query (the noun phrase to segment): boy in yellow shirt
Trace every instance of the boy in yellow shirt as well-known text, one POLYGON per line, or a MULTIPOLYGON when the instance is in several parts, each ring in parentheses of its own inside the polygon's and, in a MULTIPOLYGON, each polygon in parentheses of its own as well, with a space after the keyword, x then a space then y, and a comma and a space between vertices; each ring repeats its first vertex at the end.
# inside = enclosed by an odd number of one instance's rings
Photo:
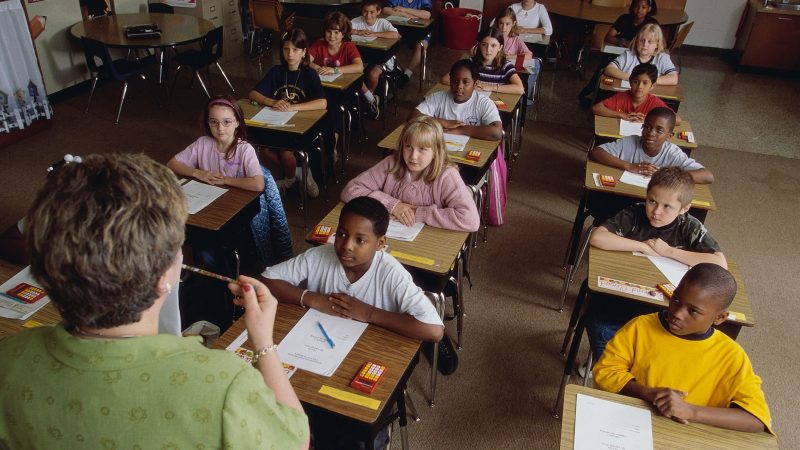
POLYGON ((595 384, 605 390, 639 398, 652 403, 661 414, 681 423, 696 422, 741 431, 757 432, 766 431, 772 433, 770 413, 761 387, 761 379, 754 373, 751 363, 744 350, 734 340, 712 327, 724 322, 728 315, 728 308, 736 294, 736 283, 730 272, 720 266, 710 263, 700 263, 686 273, 670 300, 668 310, 635 318, 617 332, 593 370, 595 384))

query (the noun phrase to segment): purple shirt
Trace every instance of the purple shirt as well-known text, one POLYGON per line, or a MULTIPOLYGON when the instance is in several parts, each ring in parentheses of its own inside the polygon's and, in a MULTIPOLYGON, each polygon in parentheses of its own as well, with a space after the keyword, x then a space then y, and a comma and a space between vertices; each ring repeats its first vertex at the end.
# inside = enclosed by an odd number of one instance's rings
POLYGON ((211 171, 221 173, 225 176, 239 178, 246 178, 263 174, 255 150, 252 145, 245 141, 239 141, 231 158, 227 161, 224 154, 217 151, 217 144, 215 138, 208 136, 202 136, 175 156, 175 160, 189 167, 207 171, 211 171))

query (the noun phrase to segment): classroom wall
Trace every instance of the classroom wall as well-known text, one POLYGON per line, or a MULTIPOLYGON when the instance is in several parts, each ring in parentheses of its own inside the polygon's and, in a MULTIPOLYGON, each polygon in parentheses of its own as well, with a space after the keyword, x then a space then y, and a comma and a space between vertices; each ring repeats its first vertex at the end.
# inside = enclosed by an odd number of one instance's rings
MULTIPOLYGON (((30 18, 37 15, 47 17, 46 29, 35 41, 38 56, 47 93, 51 94, 72 86, 88 79, 89 75, 85 62, 85 58, 80 43, 70 35, 69 29, 76 23, 82 20, 79 4, 79 0, 46 0, 38 2, 25 4, 30 18)), ((114 0, 116 13, 127 13, 146 12, 146 0, 114 0)))
POLYGON ((685 9, 690 21, 696 22, 684 43, 699 46, 727 49, 733 49, 735 41, 735 34, 738 28, 739 22, 748 0, 688 0, 685 9))

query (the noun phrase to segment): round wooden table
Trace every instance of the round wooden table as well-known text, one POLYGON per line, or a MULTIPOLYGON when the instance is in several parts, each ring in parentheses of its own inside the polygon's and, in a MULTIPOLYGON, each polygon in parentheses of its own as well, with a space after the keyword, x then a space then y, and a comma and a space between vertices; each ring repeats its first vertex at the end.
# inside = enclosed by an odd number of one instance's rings
MULTIPOLYGON (((614 23, 619 16, 628 13, 628 7, 613 7, 593 5, 588 0, 584 1, 578 0, 542 0, 539 2, 546 6, 548 13, 581 21, 595 23, 610 24, 614 23)), ((658 14, 654 16, 658 21, 661 26, 666 26, 682 24, 688 20, 688 16, 684 11, 678 10, 663 9, 659 8, 658 14)))
POLYGON ((180 14, 144 13, 122 14, 108 16, 93 20, 80 22, 72 26, 70 30, 71 34, 77 38, 87 37, 102 42, 110 47, 125 48, 162 48, 185 44, 201 40, 210 31, 215 28, 211 21, 193 16, 180 14), (161 36, 156 38, 128 39, 124 33, 127 26, 157 24, 161 30, 161 36))

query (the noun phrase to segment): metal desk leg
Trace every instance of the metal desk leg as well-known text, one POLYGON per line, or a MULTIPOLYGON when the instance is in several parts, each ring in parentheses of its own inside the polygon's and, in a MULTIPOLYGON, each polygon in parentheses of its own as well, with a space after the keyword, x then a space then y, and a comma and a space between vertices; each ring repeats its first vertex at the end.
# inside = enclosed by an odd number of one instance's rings
POLYGON ((562 268, 567 271, 568 265, 574 256, 572 255, 573 247, 577 242, 576 242, 580 235, 586 217, 585 214, 586 206, 589 194, 585 187, 584 187, 576 214, 564 258, 562 268))
MULTIPOLYGON (((434 343, 433 346, 431 362, 430 385, 430 396, 428 402, 430 407, 434 407, 435 403, 436 388, 438 372, 438 350, 439 348, 438 343, 434 343)), ((436 293, 428 292, 425 294, 431 297, 439 317, 443 320, 444 314, 444 304, 445 298, 444 294, 440 292, 436 293)))
POLYGON ((364 126, 363 117, 360 98, 360 90, 357 88, 354 94, 356 98, 356 102, 358 114, 358 121, 361 132, 361 137, 362 137, 361 141, 367 140, 366 132, 364 126))
POLYGON ((404 385, 402 394, 398 396, 397 405, 399 416, 398 420, 399 420, 401 440, 401 446, 403 450, 406 450, 408 447, 407 424, 405 397, 406 387, 404 385))
POLYGON ((418 44, 421 48, 421 64, 419 90, 421 94, 424 90, 424 82, 427 77, 427 48, 424 41, 419 41, 418 44))
POLYGON ((303 150, 294 150, 300 156, 303 179, 300 188, 300 203, 299 208, 303 213, 303 224, 304 228, 308 228, 308 222, 306 205, 307 199, 307 183, 309 167, 308 168, 309 162, 308 154, 303 150))
POLYGON ((584 235, 579 244, 580 250, 574 262, 570 264, 565 275, 558 312, 562 312, 564 306, 567 293, 569 286, 572 282, 575 273, 579 264, 582 259, 588 245, 588 243, 595 228, 591 226, 584 235))
POLYGON ((466 315, 463 298, 462 284, 461 281, 463 278, 463 252, 460 252, 456 262, 456 272, 454 281, 451 277, 451 282, 454 282, 456 291, 455 292, 455 301, 457 308, 456 314, 457 324, 457 349, 461 350, 462 348, 463 322, 466 315))
POLYGON ((559 389, 556 401, 553 410, 553 418, 560 418, 560 407, 563 403, 565 388, 569 381, 574 368, 576 358, 581 342, 581 337, 585 328, 586 314, 582 314, 579 319, 575 331, 575 336, 572 340, 572 344, 570 350, 565 366, 564 373, 559 389))
MULTIPOLYGON (((328 180, 327 163, 328 155, 326 151, 325 143, 324 138, 322 132, 318 132, 316 139, 318 143, 316 149, 320 155, 321 162, 322 168, 322 188, 326 193, 328 189, 327 184, 328 180)), ((335 176, 335 167, 334 169, 334 178, 335 176)))
POLYGON ((560 352, 560 356, 565 356, 567 347, 571 341, 578 319, 580 316, 587 293, 588 285, 588 278, 581 285, 570 319, 569 323, 562 345, 560 352))
POLYGON ((412 397, 407 390, 404 390, 404 395, 407 405, 408 416, 410 416, 413 421, 417 422, 421 420, 418 414, 412 397))

